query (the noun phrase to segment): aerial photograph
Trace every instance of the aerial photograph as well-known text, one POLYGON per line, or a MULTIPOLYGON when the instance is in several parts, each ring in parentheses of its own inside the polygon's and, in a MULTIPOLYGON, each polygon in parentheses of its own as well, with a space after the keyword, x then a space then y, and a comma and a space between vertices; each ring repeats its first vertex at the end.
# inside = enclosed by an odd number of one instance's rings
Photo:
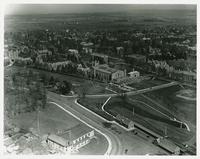
POLYGON ((191 4, 7 4, 4 11, 4 33, 3 78, 4 85, 3 122, 3 155, 10 155, 93 155, 118 155, 129 156, 140 155, 147 156, 197 156, 197 111, 196 104, 197 54, 197 4, 191 4))

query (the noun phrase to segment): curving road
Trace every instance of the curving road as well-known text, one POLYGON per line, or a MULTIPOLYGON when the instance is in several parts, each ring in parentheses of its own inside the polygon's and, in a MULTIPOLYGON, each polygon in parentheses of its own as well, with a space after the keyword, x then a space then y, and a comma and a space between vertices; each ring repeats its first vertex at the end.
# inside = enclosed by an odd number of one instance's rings
POLYGON ((96 129, 100 130, 100 131, 108 137, 110 142, 111 142, 111 150, 108 155, 121 155, 123 154, 123 150, 121 145, 121 141, 119 139, 117 135, 113 134, 114 133, 110 130, 105 128, 102 124, 104 121, 100 118, 82 108, 75 103, 73 98, 71 99, 67 98, 67 99, 57 94, 50 92, 48 92, 47 95, 49 100, 54 102, 66 110, 70 112, 75 116, 76 116, 89 125, 90 125, 96 129))

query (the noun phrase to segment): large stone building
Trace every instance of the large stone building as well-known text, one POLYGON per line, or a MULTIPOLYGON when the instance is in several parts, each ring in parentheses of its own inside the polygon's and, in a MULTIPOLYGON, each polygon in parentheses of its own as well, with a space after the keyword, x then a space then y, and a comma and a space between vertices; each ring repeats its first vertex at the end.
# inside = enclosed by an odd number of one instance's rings
POLYGON ((91 54, 92 58, 92 61, 96 61, 100 64, 104 64, 104 63, 108 64, 108 55, 101 54, 97 53, 93 53, 91 54))
POLYGON ((101 64, 103 65, 98 65, 93 67, 94 73, 94 78, 101 81, 106 82, 114 81, 120 78, 122 78, 126 76, 126 71, 116 69, 112 68, 111 68, 106 64, 101 64))

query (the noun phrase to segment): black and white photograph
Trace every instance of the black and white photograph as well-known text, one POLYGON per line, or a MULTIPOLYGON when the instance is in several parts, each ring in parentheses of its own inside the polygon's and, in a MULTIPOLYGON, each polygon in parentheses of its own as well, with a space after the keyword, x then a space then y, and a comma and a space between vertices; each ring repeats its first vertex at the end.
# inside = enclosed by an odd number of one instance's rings
POLYGON ((142 4, 126 3, 114 3, 78 3, 74 4, 66 3, 9 3, 4 6, 3 25, 3 49, 2 53, 3 69, 3 95, 2 99, 3 143, 2 153, 7 156, 14 155, 49 155, 54 156, 58 155, 77 156, 93 155, 104 156, 152 156, 197 156, 197 88, 197 4, 184 4, 180 3, 170 4, 142 4))

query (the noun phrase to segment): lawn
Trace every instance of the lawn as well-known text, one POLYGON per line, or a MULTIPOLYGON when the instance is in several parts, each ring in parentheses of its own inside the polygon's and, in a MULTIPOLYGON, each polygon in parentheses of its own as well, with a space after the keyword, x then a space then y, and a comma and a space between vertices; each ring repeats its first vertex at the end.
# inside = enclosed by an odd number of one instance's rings
POLYGON ((161 80, 155 80, 157 79, 154 80, 144 80, 140 82, 136 83, 130 84, 131 87, 138 89, 142 89, 151 87, 159 85, 169 83, 161 80))
POLYGON ((80 123, 78 120, 67 114, 57 107, 54 107, 56 106, 52 104, 48 104, 47 108, 43 109, 45 110, 40 110, 38 117, 40 118, 37 118, 37 112, 25 113, 22 114, 13 118, 13 122, 20 127, 21 127, 24 129, 28 129, 32 128, 36 130, 37 130, 37 120, 39 120, 39 126, 40 134, 43 135, 50 133, 56 133, 59 131, 71 128, 79 124, 80 123))
MULTIPOLYGON (((53 104, 48 104, 47 108, 43 109, 45 110, 40 110, 39 115, 39 131, 41 136, 45 135, 49 133, 53 133, 55 134, 59 132, 62 132, 69 129, 79 125, 82 124, 86 127, 88 127, 86 125, 82 123, 78 120, 73 117, 60 109, 53 104)), ((96 139, 92 139, 90 144, 84 147, 80 150, 80 154, 96 155, 97 154, 104 154, 107 148, 108 143, 104 136, 95 131, 95 133, 96 139), (101 147, 101 149, 97 149, 97 147, 101 147), (87 150, 90 149, 91 151, 87 150)), ((21 128, 30 130, 31 128, 31 131, 38 132, 38 125, 37 114, 36 112, 32 112, 30 113, 25 113, 15 117, 12 119, 13 124, 21 128)))

